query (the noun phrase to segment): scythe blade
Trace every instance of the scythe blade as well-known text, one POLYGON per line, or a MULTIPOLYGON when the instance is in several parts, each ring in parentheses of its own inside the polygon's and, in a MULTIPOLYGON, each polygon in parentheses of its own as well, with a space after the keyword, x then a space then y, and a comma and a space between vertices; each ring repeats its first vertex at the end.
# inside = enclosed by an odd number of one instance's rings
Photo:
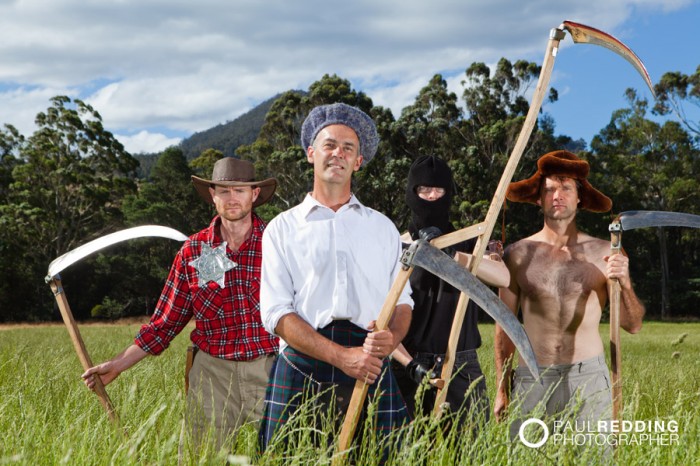
POLYGON ((128 240, 143 237, 162 237, 172 239, 178 241, 185 241, 188 237, 180 232, 172 228, 158 225, 144 225, 123 230, 103 236, 87 243, 62 255, 51 262, 48 269, 48 274, 45 279, 47 283, 55 276, 68 267, 95 252, 117 243, 128 240))
MULTIPOLYGON (((73 316, 63 288, 59 273, 69 266, 97 251, 119 242, 142 237, 163 237, 179 241, 185 241, 188 237, 173 228, 155 225, 146 225, 120 231, 100 237, 66 253, 51 262, 45 281, 51 288, 79 359, 84 370, 89 369, 93 364, 73 316)), ((107 412, 111 420, 118 424, 119 420, 112 403, 99 377, 96 377, 94 390, 104 408, 107 412)))
MULTIPOLYGON (((619 214, 609 226, 611 237, 611 255, 620 253, 622 249, 622 232, 640 228, 663 227, 677 227, 700 228, 700 216, 686 213, 661 211, 627 211, 619 214)), ((621 289, 618 279, 609 279, 610 291, 610 346, 613 402, 613 419, 620 420, 622 409, 622 388, 620 330, 620 297, 621 289)))
POLYGON ((571 21, 564 21, 560 27, 565 29, 572 35, 572 40, 576 43, 588 43, 604 47, 612 51, 621 56, 631 64, 639 72, 655 99, 655 94, 651 80, 644 64, 638 56, 629 47, 613 36, 595 28, 571 21))
POLYGON ((469 296, 477 305, 491 316, 504 330, 516 347, 534 378, 540 377, 536 357, 528 337, 519 321, 512 312, 496 295, 492 290, 454 260, 436 247, 422 240, 418 240, 411 245, 402 259, 403 266, 419 266, 445 281, 469 296))
POLYGON ((627 231, 640 228, 657 227, 679 227, 700 228, 700 215, 677 212, 657 211, 627 211, 619 214, 620 227, 623 231, 627 231))

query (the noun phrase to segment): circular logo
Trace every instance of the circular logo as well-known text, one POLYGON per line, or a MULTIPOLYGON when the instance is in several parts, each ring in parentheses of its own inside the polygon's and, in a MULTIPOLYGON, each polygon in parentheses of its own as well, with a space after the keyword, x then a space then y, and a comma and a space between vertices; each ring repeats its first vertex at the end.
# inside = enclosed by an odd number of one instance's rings
POLYGON ((522 425, 520 426, 518 434, 520 439, 523 444, 531 448, 538 448, 542 446, 547 440, 549 436, 549 431, 547 426, 541 419, 530 418, 522 423, 522 425), (541 426, 544 432, 543 438, 537 442, 529 442, 524 436, 524 431, 527 426, 534 423, 541 426))

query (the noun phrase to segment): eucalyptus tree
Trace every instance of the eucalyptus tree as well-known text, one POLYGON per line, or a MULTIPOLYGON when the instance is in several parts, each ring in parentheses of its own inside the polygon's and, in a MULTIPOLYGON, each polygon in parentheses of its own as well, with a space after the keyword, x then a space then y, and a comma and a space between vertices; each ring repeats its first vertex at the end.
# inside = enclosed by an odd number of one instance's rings
MULTIPOLYGON (((35 116, 36 131, 29 137, 20 137, 15 131, 12 152, 15 160, 5 198, 0 206, 4 238, 15 251, 22 251, 22 263, 16 272, 19 277, 13 302, 22 301, 32 315, 51 311, 42 308, 40 288, 45 287, 42 278, 50 261, 80 244, 115 229, 122 224, 121 201, 124 196, 135 191, 135 173, 138 163, 112 134, 103 127, 101 116, 87 103, 64 96, 57 96, 51 99, 51 107, 35 116), (20 298, 17 291, 24 291, 20 298)), ((2 140, 8 141, 7 132, 2 140)))
MULTIPOLYGON (((130 225, 138 225, 148 223, 154 223, 171 227, 181 231, 186 234, 191 234, 206 226, 211 219, 214 210, 200 199, 192 185, 191 178, 193 171, 187 161, 182 149, 178 147, 170 147, 161 153, 153 167, 147 180, 141 181, 138 193, 126 197, 124 204, 125 221, 130 225)), ((198 159, 193 159, 192 163, 198 164, 198 159)), ((210 177, 210 170, 206 177, 210 177)))
MULTIPOLYGON (((19 270, 22 266, 22 251, 15 245, 13 217, 0 215, 0 299, 7 303, 21 284, 21 280, 19 270)), ((6 204, 12 180, 12 172, 19 161, 17 154, 19 147, 23 141, 23 137, 12 125, 6 124, 0 131, 0 209, 6 204)), ((0 321, 7 320, 14 320, 20 317, 19 313, 15 315, 16 310, 12 305, 0 306, 0 321)))
POLYGON ((689 75, 678 72, 668 72, 664 74, 659 82, 654 87, 657 95, 657 99, 653 108, 654 113, 661 115, 674 114, 684 126, 687 131, 694 135, 696 144, 700 144, 700 120, 693 120, 688 111, 686 104, 689 104, 700 109, 700 64, 694 73, 689 75))
POLYGON ((401 230, 408 224, 408 211, 405 205, 405 190, 407 174, 412 160, 402 148, 400 130, 397 130, 397 125, 391 110, 383 107, 379 106, 372 108, 370 114, 376 125, 380 140, 377 152, 371 162, 367 164, 355 175, 353 189, 364 204, 388 216, 401 230))
POLYGON ((378 154, 378 160, 368 167, 367 176, 374 170, 382 169, 382 173, 378 175, 375 184, 381 183, 376 190, 375 198, 380 196, 387 200, 380 209, 394 220, 401 229, 408 227, 409 211, 405 204, 405 190, 409 168, 414 159, 422 155, 435 155, 449 162, 460 157, 460 151, 463 141, 459 133, 459 126, 463 111, 457 106, 458 98, 456 94, 448 90, 447 81, 439 74, 435 74, 419 92, 412 104, 402 109, 399 117, 395 122, 389 111, 375 111, 374 119, 377 123, 380 136, 384 144, 378 154))
MULTIPOLYGON (((529 109, 529 94, 536 84, 541 68, 535 63, 519 60, 514 63, 502 57, 493 70, 483 63, 474 63, 467 68, 462 83, 464 88, 462 99, 467 113, 459 129, 463 140, 458 161, 453 163, 460 190, 460 218, 463 223, 471 224, 484 218, 505 166, 515 144, 529 109)), ((548 151, 560 148, 556 145, 562 141, 554 136, 554 123, 547 115, 542 115, 533 131, 514 176, 516 180, 530 175, 535 168, 537 158, 548 151)), ((531 233, 532 211, 527 206, 508 204, 508 215, 505 221, 511 237, 517 239, 531 233)), ((548 99, 550 103, 557 100, 557 91, 552 88, 548 99)), ((501 228, 497 226, 496 235, 501 228)))
MULTIPOLYGON (((627 89, 629 107, 615 111, 609 124, 591 142, 592 155, 588 158, 591 164, 592 180, 613 199, 615 212, 631 210, 657 210, 700 214, 700 152, 687 128, 678 122, 669 120, 662 123, 647 118, 648 102, 638 97, 635 91, 627 89)), ((625 246, 635 259, 632 263, 634 276, 642 277, 640 293, 648 300, 651 313, 659 313, 663 319, 669 317, 672 308, 675 313, 697 313, 696 301, 700 286, 688 278, 700 275, 700 236, 697 231, 674 228, 661 228, 653 230, 640 230, 629 233, 625 246)))

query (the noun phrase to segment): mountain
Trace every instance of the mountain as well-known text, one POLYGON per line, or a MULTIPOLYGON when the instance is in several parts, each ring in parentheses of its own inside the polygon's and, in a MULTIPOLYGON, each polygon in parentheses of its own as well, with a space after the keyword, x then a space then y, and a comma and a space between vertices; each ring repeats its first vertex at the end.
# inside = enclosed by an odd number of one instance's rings
POLYGON ((205 150, 212 148, 220 151, 226 156, 234 156, 237 148, 242 145, 250 144, 255 141, 264 122, 265 117, 270 108, 279 95, 277 95, 263 102, 246 113, 231 121, 194 134, 180 143, 180 145, 188 160, 195 158, 205 150))
MULTIPOLYGON (((179 145, 183 151, 188 161, 197 157, 204 151, 211 148, 221 151, 226 156, 234 156, 236 150, 239 146, 253 143, 256 139, 264 122, 265 117, 274 102, 279 96, 279 94, 261 103, 249 111, 234 120, 213 127, 204 131, 195 133, 191 136, 181 141, 179 145)), ((139 178, 146 178, 150 172, 152 167, 160 154, 140 154, 133 156, 141 163, 138 173, 139 178)))

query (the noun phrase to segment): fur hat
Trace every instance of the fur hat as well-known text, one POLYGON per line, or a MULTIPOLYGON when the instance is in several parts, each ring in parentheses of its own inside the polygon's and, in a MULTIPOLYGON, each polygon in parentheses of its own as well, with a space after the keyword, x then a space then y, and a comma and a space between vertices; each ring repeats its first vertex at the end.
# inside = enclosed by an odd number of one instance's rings
POLYGON ((360 109, 343 103, 316 106, 309 114, 301 126, 301 145, 304 151, 311 145, 320 131, 327 126, 335 124, 341 124, 349 127, 355 131, 360 143, 360 153, 363 157, 363 166, 374 157, 378 146, 379 140, 375 124, 371 118, 360 109))
POLYGON ((580 184, 578 195, 580 202, 580 208, 594 212, 608 212, 612 207, 612 200, 593 187, 587 180, 590 168, 588 162, 579 158, 573 153, 559 149, 541 156, 537 163, 538 170, 530 178, 509 184, 506 197, 513 202, 527 202, 536 204, 540 197, 540 189, 543 178, 551 176, 562 176, 578 180, 580 184))
POLYGON ((232 157, 225 157, 215 162, 212 172, 211 181, 192 175, 191 178, 196 190, 201 197, 210 204, 215 204, 208 189, 214 185, 227 186, 243 186, 260 187, 260 192, 256 200, 253 204, 253 207, 260 206, 269 200, 274 193, 277 185, 276 179, 270 178, 260 181, 255 181, 255 171, 254 166, 251 162, 242 160, 232 157))

